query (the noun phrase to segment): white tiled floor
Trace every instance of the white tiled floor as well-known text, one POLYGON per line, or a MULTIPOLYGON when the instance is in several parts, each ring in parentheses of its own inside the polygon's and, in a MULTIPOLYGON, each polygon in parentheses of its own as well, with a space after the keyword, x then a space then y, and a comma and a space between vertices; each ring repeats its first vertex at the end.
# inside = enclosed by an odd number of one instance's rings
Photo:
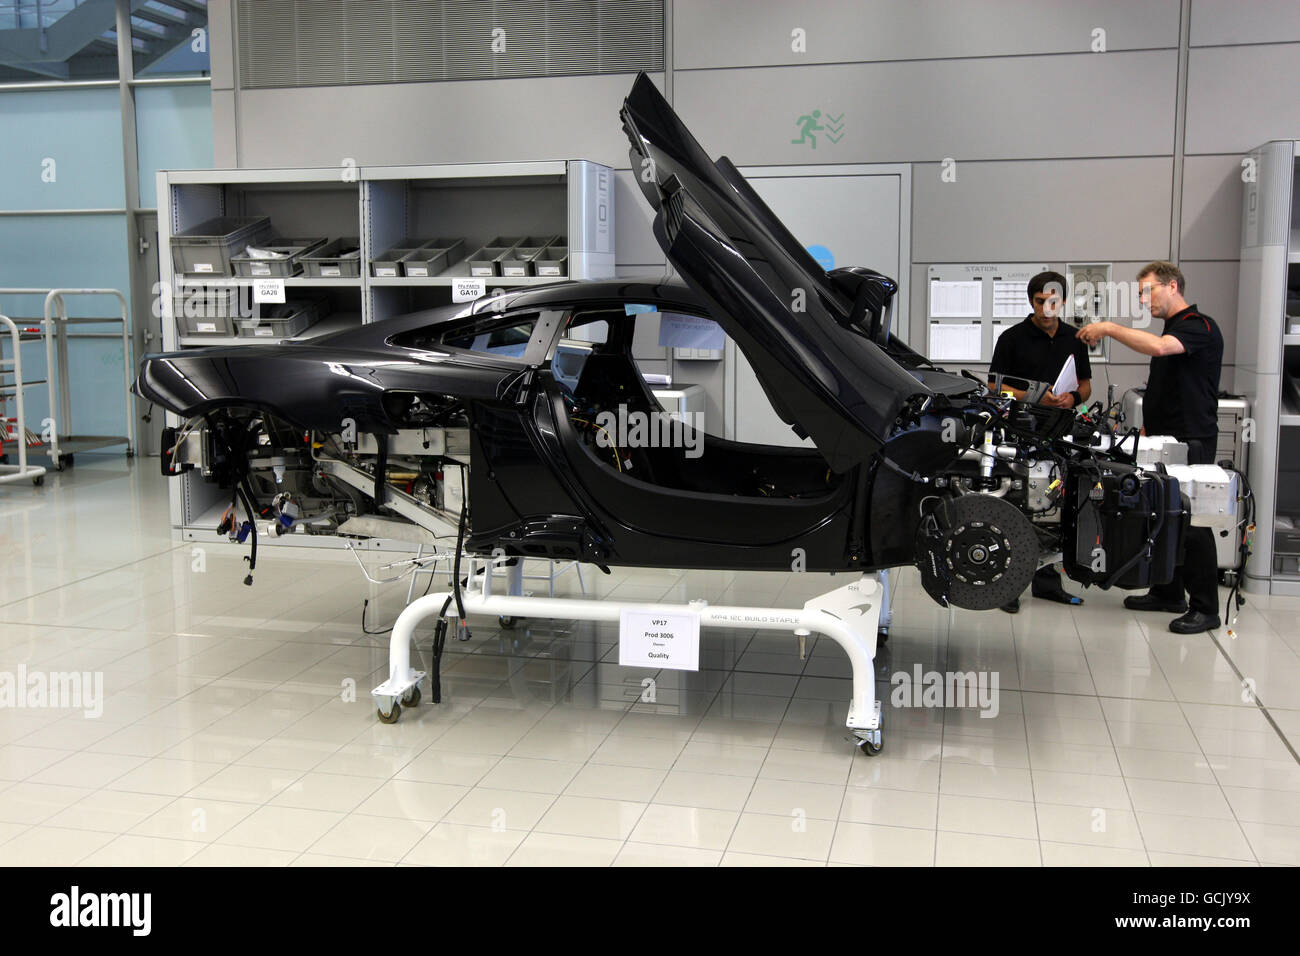
MULTIPOLYGON (((1026 599, 1022 614, 949 612, 924 597, 911 571, 900 574, 893 636, 876 660, 879 692, 888 701, 890 674, 930 669, 998 672, 1001 713, 885 707, 885 752, 871 759, 854 749, 843 728, 849 694, 847 662, 833 643, 815 641, 800 662, 793 637, 706 630, 699 674, 631 670, 617 665, 617 628, 538 621, 504 633, 482 621, 470 643, 451 642, 444 663, 444 703, 407 709, 396 726, 377 722, 368 691, 385 675, 388 640, 360 632, 361 602, 369 597, 371 622, 392 621, 406 587, 372 588, 348 557, 263 550, 254 588, 242 586, 244 549, 215 545, 200 555, 170 537, 165 480, 152 462, 84 454, 73 471, 51 475, 44 487, 0 486, 0 672, 101 671, 106 695, 102 716, 35 708, 0 708, 0 864, 320 865, 1127 865, 1298 864, 1300 852, 1300 599, 1251 597, 1232 637, 1172 636, 1165 617, 1126 613, 1119 593, 1089 592, 1078 610, 1026 599), (656 703, 639 701, 644 676, 658 679, 656 703), (1249 681, 1280 733, 1242 688, 1249 681)), ((793 605, 845 581, 823 575, 587 570, 589 591, 655 600, 793 605)))

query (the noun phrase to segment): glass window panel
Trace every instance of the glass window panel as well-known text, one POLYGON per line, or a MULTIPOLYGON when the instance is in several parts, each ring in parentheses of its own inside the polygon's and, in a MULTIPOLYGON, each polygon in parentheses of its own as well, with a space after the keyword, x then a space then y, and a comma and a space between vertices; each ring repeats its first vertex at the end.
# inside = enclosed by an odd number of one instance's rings
MULTIPOLYGON (((89 216, 52 216, 0 217, 0 288, 25 287, 115 288, 127 294, 126 217, 119 215, 89 216)), ((72 326, 69 353, 72 425, 79 434, 124 434, 125 404, 123 390, 120 324, 94 324, 72 326), (85 338, 75 336, 93 332, 112 332, 115 337, 85 338)), ((111 296, 76 296, 67 298, 68 313, 73 316, 116 316, 119 303, 111 296)), ((44 295, 0 295, 0 312, 14 318, 39 319, 43 314, 44 295)), ((25 391, 27 426, 40 432, 41 420, 49 415, 47 389, 43 385, 25 391)), ((23 344, 24 379, 45 379, 45 351, 40 341, 23 344)), ((60 434, 68 433, 64 423, 59 423, 60 434)))
POLYGON ((0 0, 0 83, 51 80, 115 79, 118 75, 115 34, 115 8, 113 0, 40 0, 0 0))
MULTIPOLYGON (((0 217, 0 287, 70 288, 115 288, 127 294, 129 264, 127 256, 125 217, 120 215, 70 216, 36 216, 0 217)), ((12 316, 41 317, 44 296, 0 295, 0 312, 12 316)), ((111 298, 74 297, 68 300, 70 316, 90 316, 112 314, 117 306, 111 298)))
POLYGON ((206 75, 210 73, 208 18, 206 10, 195 9, 193 3, 172 5, 164 0, 149 0, 145 4, 133 6, 133 48, 134 76, 141 77, 192 75, 206 75))
POLYGON ((75 88, 47 90, 0 90, 0 209, 122 208, 125 200, 119 91, 114 88, 94 89, 75 88))
POLYGON ((211 94, 208 86, 184 85, 180 86, 138 86, 135 91, 140 204, 144 209, 157 207, 156 172, 161 169, 184 169, 211 168, 213 161, 211 94))

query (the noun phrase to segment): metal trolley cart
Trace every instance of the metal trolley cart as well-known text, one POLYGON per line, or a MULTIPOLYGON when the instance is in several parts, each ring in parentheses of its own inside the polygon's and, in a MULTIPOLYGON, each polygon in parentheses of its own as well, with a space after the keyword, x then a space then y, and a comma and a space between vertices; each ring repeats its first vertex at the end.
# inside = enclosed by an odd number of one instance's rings
POLYGON ((129 309, 124 294, 117 289, 55 289, 49 291, 45 299, 44 322, 49 390, 49 405, 52 414, 55 408, 56 380, 58 391, 58 412, 50 436, 49 456, 56 470, 72 464, 75 451, 125 444, 127 458, 134 455, 135 431, 131 394, 134 366, 131 347, 129 309), (102 318, 69 318, 64 297, 70 295, 111 295, 117 299, 121 308, 121 330, 124 383, 123 399, 126 413, 126 435, 77 435, 72 430, 72 421, 67 328, 69 324, 94 324, 115 320, 102 318), (54 370, 57 350, 57 375, 54 370))
MULTIPOLYGON (((23 378, 21 350, 22 337, 17 326, 8 316, 0 315, 0 330, 7 331, 12 347, 12 358, 3 358, 3 339, 0 339, 0 406, 4 405, 7 399, 13 397, 16 415, 14 419, 14 438, 17 448, 17 464, 8 463, 0 464, 0 483, 10 483, 29 478, 37 485, 43 484, 46 468, 28 463, 28 433, 25 420, 24 388, 44 383, 40 381, 28 381, 23 378)), ((0 421, 0 430, 7 430, 7 424, 0 421)))
POLYGON ((134 454, 135 429, 130 388, 133 380, 133 362, 128 304, 123 293, 115 289, 79 288, 1 288, 0 295, 45 295, 42 325, 46 356, 46 381, 48 385, 51 427, 41 429, 42 437, 48 441, 48 454, 55 470, 60 471, 73 464, 75 452, 124 444, 128 458, 134 454), (123 401, 126 412, 126 435, 77 435, 72 430, 71 396, 68 348, 68 325, 102 324, 120 322, 123 353, 123 401), (68 317, 65 297, 73 295, 100 295, 116 297, 120 307, 120 317, 68 317))

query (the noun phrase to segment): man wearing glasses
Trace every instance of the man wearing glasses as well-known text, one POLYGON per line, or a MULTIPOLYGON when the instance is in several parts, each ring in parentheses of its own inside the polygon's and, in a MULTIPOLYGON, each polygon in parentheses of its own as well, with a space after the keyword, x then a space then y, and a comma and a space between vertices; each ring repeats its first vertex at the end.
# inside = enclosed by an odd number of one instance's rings
MULTIPOLYGON (((1091 372, 1087 348, 1077 336, 1078 329, 1060 319, 1067 278, 1059 273, 1048 271, 1036 275, 1028 282, 1027 293, 1033 311, 1024 321, 1010 328, 998 338, 989 369, 990 386, 1006 391, 1023 400, 1026 392, 1015 385, 1018 379, 1027 387, 1031 381, 1055 383, 1069 357, 1074 357, 1077 388, 1058 396, 1050 390, 1039 400, 1041 404, 1064 409, 1071 409, 1083 404, 1091 394, 1090 380, 1091 372), (1004 376, 999 384, 997 377, 1004 376)), ((1054 565, 1045 565, 1038 570, 1033 578, 1031 594, 1035 597, 1069 605, 1081 605, 1083 600, 1064 591, 1059 573, 1054 565)), ((1006 613, 1019 612, 1019 597, 1001 607, 1006 613)))
MULTIPOLYGON (((1165 320, 1160 335, 1106 321, 1086 325, 1078 335, 1090 345, 1108 336, 1134 350, 1152 357, 1143 407, 1144 434, 1171 435, 1188 446, 1188 464, 1213 464, 1217 438, 1217 403, 1224 342, 1216 322, 1185 301, 1186 282, 1179 268, 1169 261, 1153 261, 1138 273, 1140 300, 1153 317, 1165 320)), ((1151 589, 1147 595, 1125 598, 1124 605, 1131 609, 1182 614, 1169 624, 1172 632, 1191 635, 1218 628, 1217 556, 1212 529, 1205 527, 1189 527, 1185 534, 1185 558, 1169 584, 1151 589)))

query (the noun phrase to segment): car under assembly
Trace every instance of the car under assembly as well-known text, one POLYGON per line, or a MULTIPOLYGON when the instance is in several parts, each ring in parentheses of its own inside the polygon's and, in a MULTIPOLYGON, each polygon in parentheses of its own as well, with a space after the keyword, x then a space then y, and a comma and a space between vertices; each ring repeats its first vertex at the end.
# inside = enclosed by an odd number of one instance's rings
MULTIPOLYGON (((654 210, 654 235, 687 284, 632 279, 557 283, 413 314, 293 344, 196 349, 145 357, 135 391, 185 419, 164 437, 164 473, 194 468, 232 494, 222 527, 255 550, 258 534, 366 534, 368 519, 402 519, 466 558, 577 560, 595 565, 747 570, 853 571, 859 589, 874 583, 862 573, 915 565, 928 595, 941 604, 984 611, 1019 597, 1042 562, 1062 559, 1069 578, 1097 587, 1145 588, 1170 580, 1194 505, 1164 465, 1141 466, 1124 446, 1113 408, 1094 407, 1083 415, 999 395, 971 373, 951 374, 912 350, 890 331, 895 282, 863 267, 822 271, 726 158, 711 161, 648 78, 639 75, 621 113, 639 183, 654 210), (630 354, 635 324, 646 309, 715 319, 745 354, 778 416, 816 448, 745 445, 699 431, 688 455, 682 447, 620 447, 602 432, 601 416, 662 412, 630 354), (604 342, 579 335, 601 323, 604 342)), ((409 606, 410 619, 476 609, 506 617, 538 612, 526 597, 488 593, 490 573, 462 575, 457 567, 451 594, 409 606)), ((376 695, 390 715, 418 684, 395 629, 389 680, 376 695)), ((853 662, 855 685, 870 684, 876 633, 838 635, 853 662)), ((856 690, 849 728, 879 743, 871 699, 856 690)), ((603 621, 608 613, 563 602, 544 613, 603 621)), ((810 620, 793 613, 780 627, 806 630, 810 620)))

